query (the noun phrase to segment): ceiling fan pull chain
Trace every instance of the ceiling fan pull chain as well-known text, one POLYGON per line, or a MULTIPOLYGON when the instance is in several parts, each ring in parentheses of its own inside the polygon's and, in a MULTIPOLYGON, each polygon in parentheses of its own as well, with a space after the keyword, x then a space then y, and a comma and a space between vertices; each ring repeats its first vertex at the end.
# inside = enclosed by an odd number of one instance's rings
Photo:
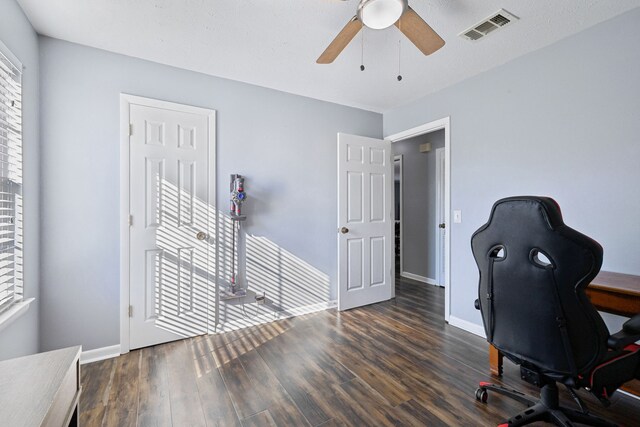
POLYGON ((362 33, 361 38, 361 63, 360 70, 363 71, 365 70, 364 61, 364 27, 361 32, 362 33))
POLYGON ((399 40, 398 45, 398 73, 397 80, 400 81, 402 80, 401 69, 401 40, 399 40))
MULTIPOLYGON (((401 43, 402 39, 400 38, 399 38, 398 43, 398 73, 397 80, 400 81, 402 80, 401 69, 401 43)), ((401 18, 398 22, 398 28, 402 33, 402 21, 401 18)))

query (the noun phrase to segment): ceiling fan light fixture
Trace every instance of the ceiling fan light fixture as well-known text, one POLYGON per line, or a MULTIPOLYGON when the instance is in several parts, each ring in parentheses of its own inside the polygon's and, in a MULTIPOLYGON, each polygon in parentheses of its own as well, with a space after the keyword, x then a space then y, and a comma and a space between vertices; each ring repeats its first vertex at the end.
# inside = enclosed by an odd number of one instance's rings
POLYGON ((358 9, 358 18, 366 27, 373 29, 383 29, 391 26, 400 18, 407 8, 408 4, 407 0, 361 0, 358 9))

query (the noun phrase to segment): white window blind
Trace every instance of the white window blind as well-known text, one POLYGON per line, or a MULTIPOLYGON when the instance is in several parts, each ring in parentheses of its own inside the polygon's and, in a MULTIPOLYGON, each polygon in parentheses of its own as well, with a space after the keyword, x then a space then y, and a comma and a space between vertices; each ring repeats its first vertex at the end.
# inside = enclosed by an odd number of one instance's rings
POLYGON ((0 313, 10 307, 13 303, 22 299, 23 293, 23 228, 22 211, 23 207, 22 198, 22 119, 21 66, 15 61, 11 61, 3 52, 3 46, 0 42, 0 313))

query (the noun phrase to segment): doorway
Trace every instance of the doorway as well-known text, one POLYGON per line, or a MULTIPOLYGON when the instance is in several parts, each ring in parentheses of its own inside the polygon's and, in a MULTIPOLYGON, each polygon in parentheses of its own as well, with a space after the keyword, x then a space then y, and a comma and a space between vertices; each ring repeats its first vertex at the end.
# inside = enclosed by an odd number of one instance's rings
POLYGON ((450 142, 449 117, 389 136, 385 139, 391 140, 394 159, 394 191, 396 219, 394 227, 396 238, 397 255, 395 265, 397 279, 444 287, 445 301, 445 321, 449 319, 450 309, 449 250, 450 244, 449 221, 450 179, 450 142))
POLYGON ((403 231, 402 227, 403 205, 402 188, 403 170, 403 156, 401 155, 394 155, 394 258, 395 271, 399 272, 403 271, 402 266, 402 237, 403 231))

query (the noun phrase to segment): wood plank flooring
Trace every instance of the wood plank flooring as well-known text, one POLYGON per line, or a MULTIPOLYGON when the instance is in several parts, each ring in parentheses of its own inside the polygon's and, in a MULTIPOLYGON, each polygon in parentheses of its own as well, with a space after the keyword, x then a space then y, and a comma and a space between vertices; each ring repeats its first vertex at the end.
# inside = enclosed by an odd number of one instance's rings
MULTIPOLYGON (((477 403, 473 395, 478 381, 489 380, 487 341, 443 323, 443 289, 399 278, 395 300, 344 312, 330 310, 224 334, 198 337, 134 351, 120 357, 83 366, 80 425, 85 426, 323 426, 492 426, 525 408, 502 396, 490 395, 488 404, 477 403)), ((595 413, 626 426, 640 426, 640 401, 617 393, 612 406, 605 410, 585 392, 581 392, 595 413)), ((503 384, 533 394, 537 391, 520 381, 518 368, 506 361, 503 384)), ((572 402, 564 393, 565 405, 572 402)))

